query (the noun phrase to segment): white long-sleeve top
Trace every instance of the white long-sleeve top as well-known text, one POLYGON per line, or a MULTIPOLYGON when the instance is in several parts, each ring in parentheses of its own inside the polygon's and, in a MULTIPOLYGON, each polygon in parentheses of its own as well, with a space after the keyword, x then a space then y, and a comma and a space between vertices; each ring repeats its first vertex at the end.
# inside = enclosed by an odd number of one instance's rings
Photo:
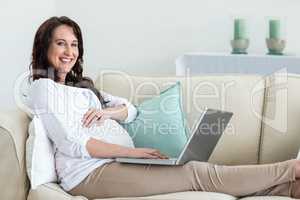
MULTIPOLYGON (((87 141, 91 138, 99 139, 105 142, 122 145, 129 147, 134 147, 132 139, 119 123, 114 120, 110 119, 105 120, 101 126, 94 124, 89 128, 84 127, 81 120, 89 108, 93 108, 102 109, 101 104, 97 97, 90 89, 73 87, 57 83, 50 79, 42 78, 32 82, 29 92, 29 106, 33 111, 41 120, 47 132, 48 136, 53 141, 55 152, 55 159, 56 169, 60 185, 67 191, 71 190, 85 178, 96 168, 108 162, 112 162, 114 159, 108 159, 92 158, 89 154, 86 148, 87 141)), ((128 110, 128 115, 126 119, 123 123, 128 123, 135 119, 137 113, 136 109, 127 99, 110 95, 102 91, 101 94, 109 107, 113 107, 119 105, 126 105, 128 110)))

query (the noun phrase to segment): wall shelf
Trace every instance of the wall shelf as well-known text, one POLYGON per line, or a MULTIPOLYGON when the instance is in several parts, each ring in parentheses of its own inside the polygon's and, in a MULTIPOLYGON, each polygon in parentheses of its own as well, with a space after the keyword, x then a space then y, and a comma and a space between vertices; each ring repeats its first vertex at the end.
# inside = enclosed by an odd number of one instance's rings
POLYGON ((256 74, 266 75, 270 74, 276 71, 285 70, 289 73, 293 73, 300 74, 300 57, 296 56, 288 55, 279 56, 273 55, 253 55, 249 54, 245 55, 220 53, 199 53, 187 53, 181 56, 176 59, 176 75, 181 76, 212 73, 212 74, 231 73, 256 74))

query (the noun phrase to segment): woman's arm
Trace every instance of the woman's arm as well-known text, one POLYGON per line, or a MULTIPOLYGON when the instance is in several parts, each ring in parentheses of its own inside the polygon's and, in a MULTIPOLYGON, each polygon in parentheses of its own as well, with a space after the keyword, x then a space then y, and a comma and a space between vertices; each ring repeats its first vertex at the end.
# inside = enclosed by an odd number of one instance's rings
POLYGON ((125 121, 127 119, 128 115, 128 109, 126 105, 122 104, 123 105, 118 105, 114 107, 110 107, 103 110, 111 117, 109 118, 120 121, 125 121))
POLYGON ((108 119, 112 119, 120 121, 123 121, 127 119, 128 117, 128 109, 126 105, 118 105, 114 107, 109 107, 101 110, 93 108, 89 109, 84 115, 82 120, 83 126, 88 127, 89 127, 94 123, 96 122, 100 124, 105 120, 108 119))
POLYGON ((90 108, 84 115, 82 120, 83 126, 88 127, 89 127, 94 123, 96 122, 100 124, 105 120, 109 118, 119 121, 123 123, 128 123, 132 121, 136 118, 137 114, 137 110, 134 105, 131 104, 127 99, 120 97, 111 95, 102 91, 101 90, 101 94, 107 103, 106 106, 108 107, 103 109, 90 108))
POLYGON ((133 104, 125 98, 117 96, 114 96, 103 91, 100 92, 104 100, 104 101, 108 102, 106 104, 107 108, 105 109, 112 108, 117 108, 117 109, 124 106, 125 107, 124 109, 126 110, 118 110, 125 115, 121 116, 115 116, 118 118, 115 120, 118 120, 124 123, 128 123, 132 121, 136 118, 137 112, 137 110, 133 104), (126 118, 125 116, 126 114, 126 118))
POLYGON ((131 148, 109 143, 104 142, 100 140, 92 138, 90 138, 86 144, 86 148, 91 157, 100 158, 112 158, 121 157, 142 158, 146 158, 159 159, 157 158, 164 159, 168 157, 164 155, 159 152, 159 151, 155 149, 145 148, 131 148))

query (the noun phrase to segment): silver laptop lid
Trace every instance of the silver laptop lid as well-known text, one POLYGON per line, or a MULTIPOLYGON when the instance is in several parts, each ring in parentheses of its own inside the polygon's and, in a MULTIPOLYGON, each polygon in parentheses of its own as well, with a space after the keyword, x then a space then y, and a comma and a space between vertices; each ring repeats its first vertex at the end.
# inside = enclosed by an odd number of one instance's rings
POLYGON ((183 164, 190 160, 201 161, 208 161, 208 160, 219 140, 233 114, 232 112, 223 111, 212 109, 208 109, 206 108, 199 119, 198 124, 196 129, 189 138, 189 139, 179 157, 177 161, 178 164, 183 164))

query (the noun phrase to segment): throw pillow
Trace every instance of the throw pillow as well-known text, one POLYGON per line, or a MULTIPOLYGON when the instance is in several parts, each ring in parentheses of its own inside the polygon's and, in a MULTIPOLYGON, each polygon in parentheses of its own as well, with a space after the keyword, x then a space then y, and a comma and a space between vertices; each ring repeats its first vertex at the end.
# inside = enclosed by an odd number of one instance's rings
POLYGON ((51 182, 57 182, 57 178, 55 169, 54 150, 51 141, 48 139, 46 131, 43 126, 42 121, 37 117, 35 115, 29 125, 29 136, 26 142, 26 161, 27 173, 31 184, 31 188, 36 189, 40 185, 51 182))
POLYGON ((181 105, 180 82, 178 82, 166 90, 160 93, 160 95, 152 98, 143 102, 138 106, 137 105, 138 114, 136 118, 133 122, 127 124, 123 124, 125 128, 133 139, 135 147, 142 147, 158 149, 164 154, 170 157, 178 157, 185 144, 187 141, 186 133, 185 122, 181 105))

